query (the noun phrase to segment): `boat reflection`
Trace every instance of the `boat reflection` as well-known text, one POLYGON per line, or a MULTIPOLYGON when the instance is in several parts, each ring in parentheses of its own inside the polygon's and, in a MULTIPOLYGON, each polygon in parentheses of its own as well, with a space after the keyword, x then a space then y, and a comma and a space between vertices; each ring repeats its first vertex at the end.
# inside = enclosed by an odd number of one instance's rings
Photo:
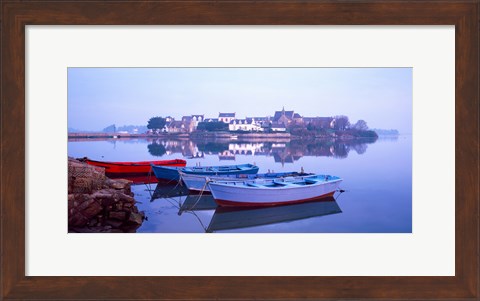
POLYGON ((190 211, 213 210, 217 209, 217 205, 212 195, 210 194, 189 194, 181 205, 178 213, 180 216, 183 212, 190 211))
POLYGON ((189 190, 184 186, 179 184, 180 183, 158 183, 152 195, 151 194, 151 198, 150 202, 152 202, 157 199, 173 198, 176 197, 182 196, 186 196, 189 194, 189 190))
POLYGON ((149 184, 158 183, 158 181, 154 174, 153 173, 149 175, 133 175, 135 176, 127 175, 120 175, 122 174, 116 175, 111 175, 107 176, 111 179, 124 179, 134 182, 131 184, 149 184))
POLYGON ((235 229, 259 226, 287 222, 316 217, 340 213, 342 212, 334 197, 327 197, 318 200, 300 204, 271 207, 241 208, 233 208, 217 207, 208 227, 205 232, 212 232, 235 229))

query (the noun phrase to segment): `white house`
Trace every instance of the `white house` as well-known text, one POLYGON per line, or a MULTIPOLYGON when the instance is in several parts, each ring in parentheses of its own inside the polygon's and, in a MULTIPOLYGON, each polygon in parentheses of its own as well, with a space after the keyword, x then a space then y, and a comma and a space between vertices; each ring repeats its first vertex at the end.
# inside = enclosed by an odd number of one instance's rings
POLYGON ((253 119, 244 119, 232 120, 229 124, 229 130, 232 131, 239 131, 237 130, 244 131, 263 131, 263 129, 260 124, 255 121, 255 119, 251 118, 253 119))
POLYGON ((271 130, 275 132, 286 132, 287 129, 286 128, 284 124, 280 124, 274 123, 271 125, 271 130))
POLYGON ((218 121, 221 122, 227 123, 228 124, 233 120, 235 120, 235 113, 219 113, 218 121))

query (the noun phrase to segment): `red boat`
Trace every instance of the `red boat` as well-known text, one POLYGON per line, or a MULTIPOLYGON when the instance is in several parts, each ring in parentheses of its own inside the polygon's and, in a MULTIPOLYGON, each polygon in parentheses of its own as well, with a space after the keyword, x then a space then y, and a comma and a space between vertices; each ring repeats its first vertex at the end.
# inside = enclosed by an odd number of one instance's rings
POLYGON ((107 162, 91 160, 87 158, 80 159, 80 160, 90 165, 105 168, 105 174, 108 176, 121 176, 146 175, 151 172, 151 164, 158 165, 173 167, 186 167, 186 161, 180 159, 153 161, 124 162, 107 162))

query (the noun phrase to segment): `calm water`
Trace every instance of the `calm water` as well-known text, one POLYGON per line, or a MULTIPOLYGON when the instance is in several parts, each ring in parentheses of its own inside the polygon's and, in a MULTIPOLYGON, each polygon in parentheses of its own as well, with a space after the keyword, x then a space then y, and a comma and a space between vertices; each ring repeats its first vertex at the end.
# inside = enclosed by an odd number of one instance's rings
POLYGON ((74 157, 88 157, 95 160, 114 161, 135 161, 182 158, 187 160, 187 165, 222 165, 246 163, 256 163, 260 168, 260 173, 271 171, 300 171, 303 166, 304 171, 336 175, 344 179, 340 186, 345 193, 336 193, 334 198, 319 202, 260 209, 228 210, 217 208, 211 196, 188 195, 181 186, 173 184, 141 184, 132 186, 139 209, 145 211, 148 218, 136 232, 188 233, 197 232, 241 232, 320 233, 324 232, 339 233, 350 233, 359 232, 370 233, 391 232, 410 233, 412 229, 412 147, 411 136, 400 136, 396 138, 380 138, 376 141, 360 140, 338 143, 331 141, 311 141, 307 142, 279 141, 271 142, 227 140, 223 141, 159 140, 132 139, 128 140, 68 141, 68 155, 74 157))

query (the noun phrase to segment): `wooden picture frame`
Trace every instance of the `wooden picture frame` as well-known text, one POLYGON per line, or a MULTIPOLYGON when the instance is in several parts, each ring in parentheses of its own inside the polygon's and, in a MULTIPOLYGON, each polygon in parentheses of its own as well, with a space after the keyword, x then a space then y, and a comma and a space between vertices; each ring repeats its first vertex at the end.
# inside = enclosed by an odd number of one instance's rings
POLYGON ((6 0, 1 3, 2 48, 1 61, 2 90, 1 109, 1 254, 1 295, 4 300, 23 299, 157 299, 161 300, 190 299, 336 299, 453 299, 480 300, 479 231, 479 25, 479 1, 358 1, 225 1, 20 1, 6 0), (104 25, 283 25, 455 25, 456 86, 455 97, 456 138, 455 153, 455 228, 455 276, 449 277, 208 277, 25 277, 25 33, 25 25, 87 25, 104 25))

